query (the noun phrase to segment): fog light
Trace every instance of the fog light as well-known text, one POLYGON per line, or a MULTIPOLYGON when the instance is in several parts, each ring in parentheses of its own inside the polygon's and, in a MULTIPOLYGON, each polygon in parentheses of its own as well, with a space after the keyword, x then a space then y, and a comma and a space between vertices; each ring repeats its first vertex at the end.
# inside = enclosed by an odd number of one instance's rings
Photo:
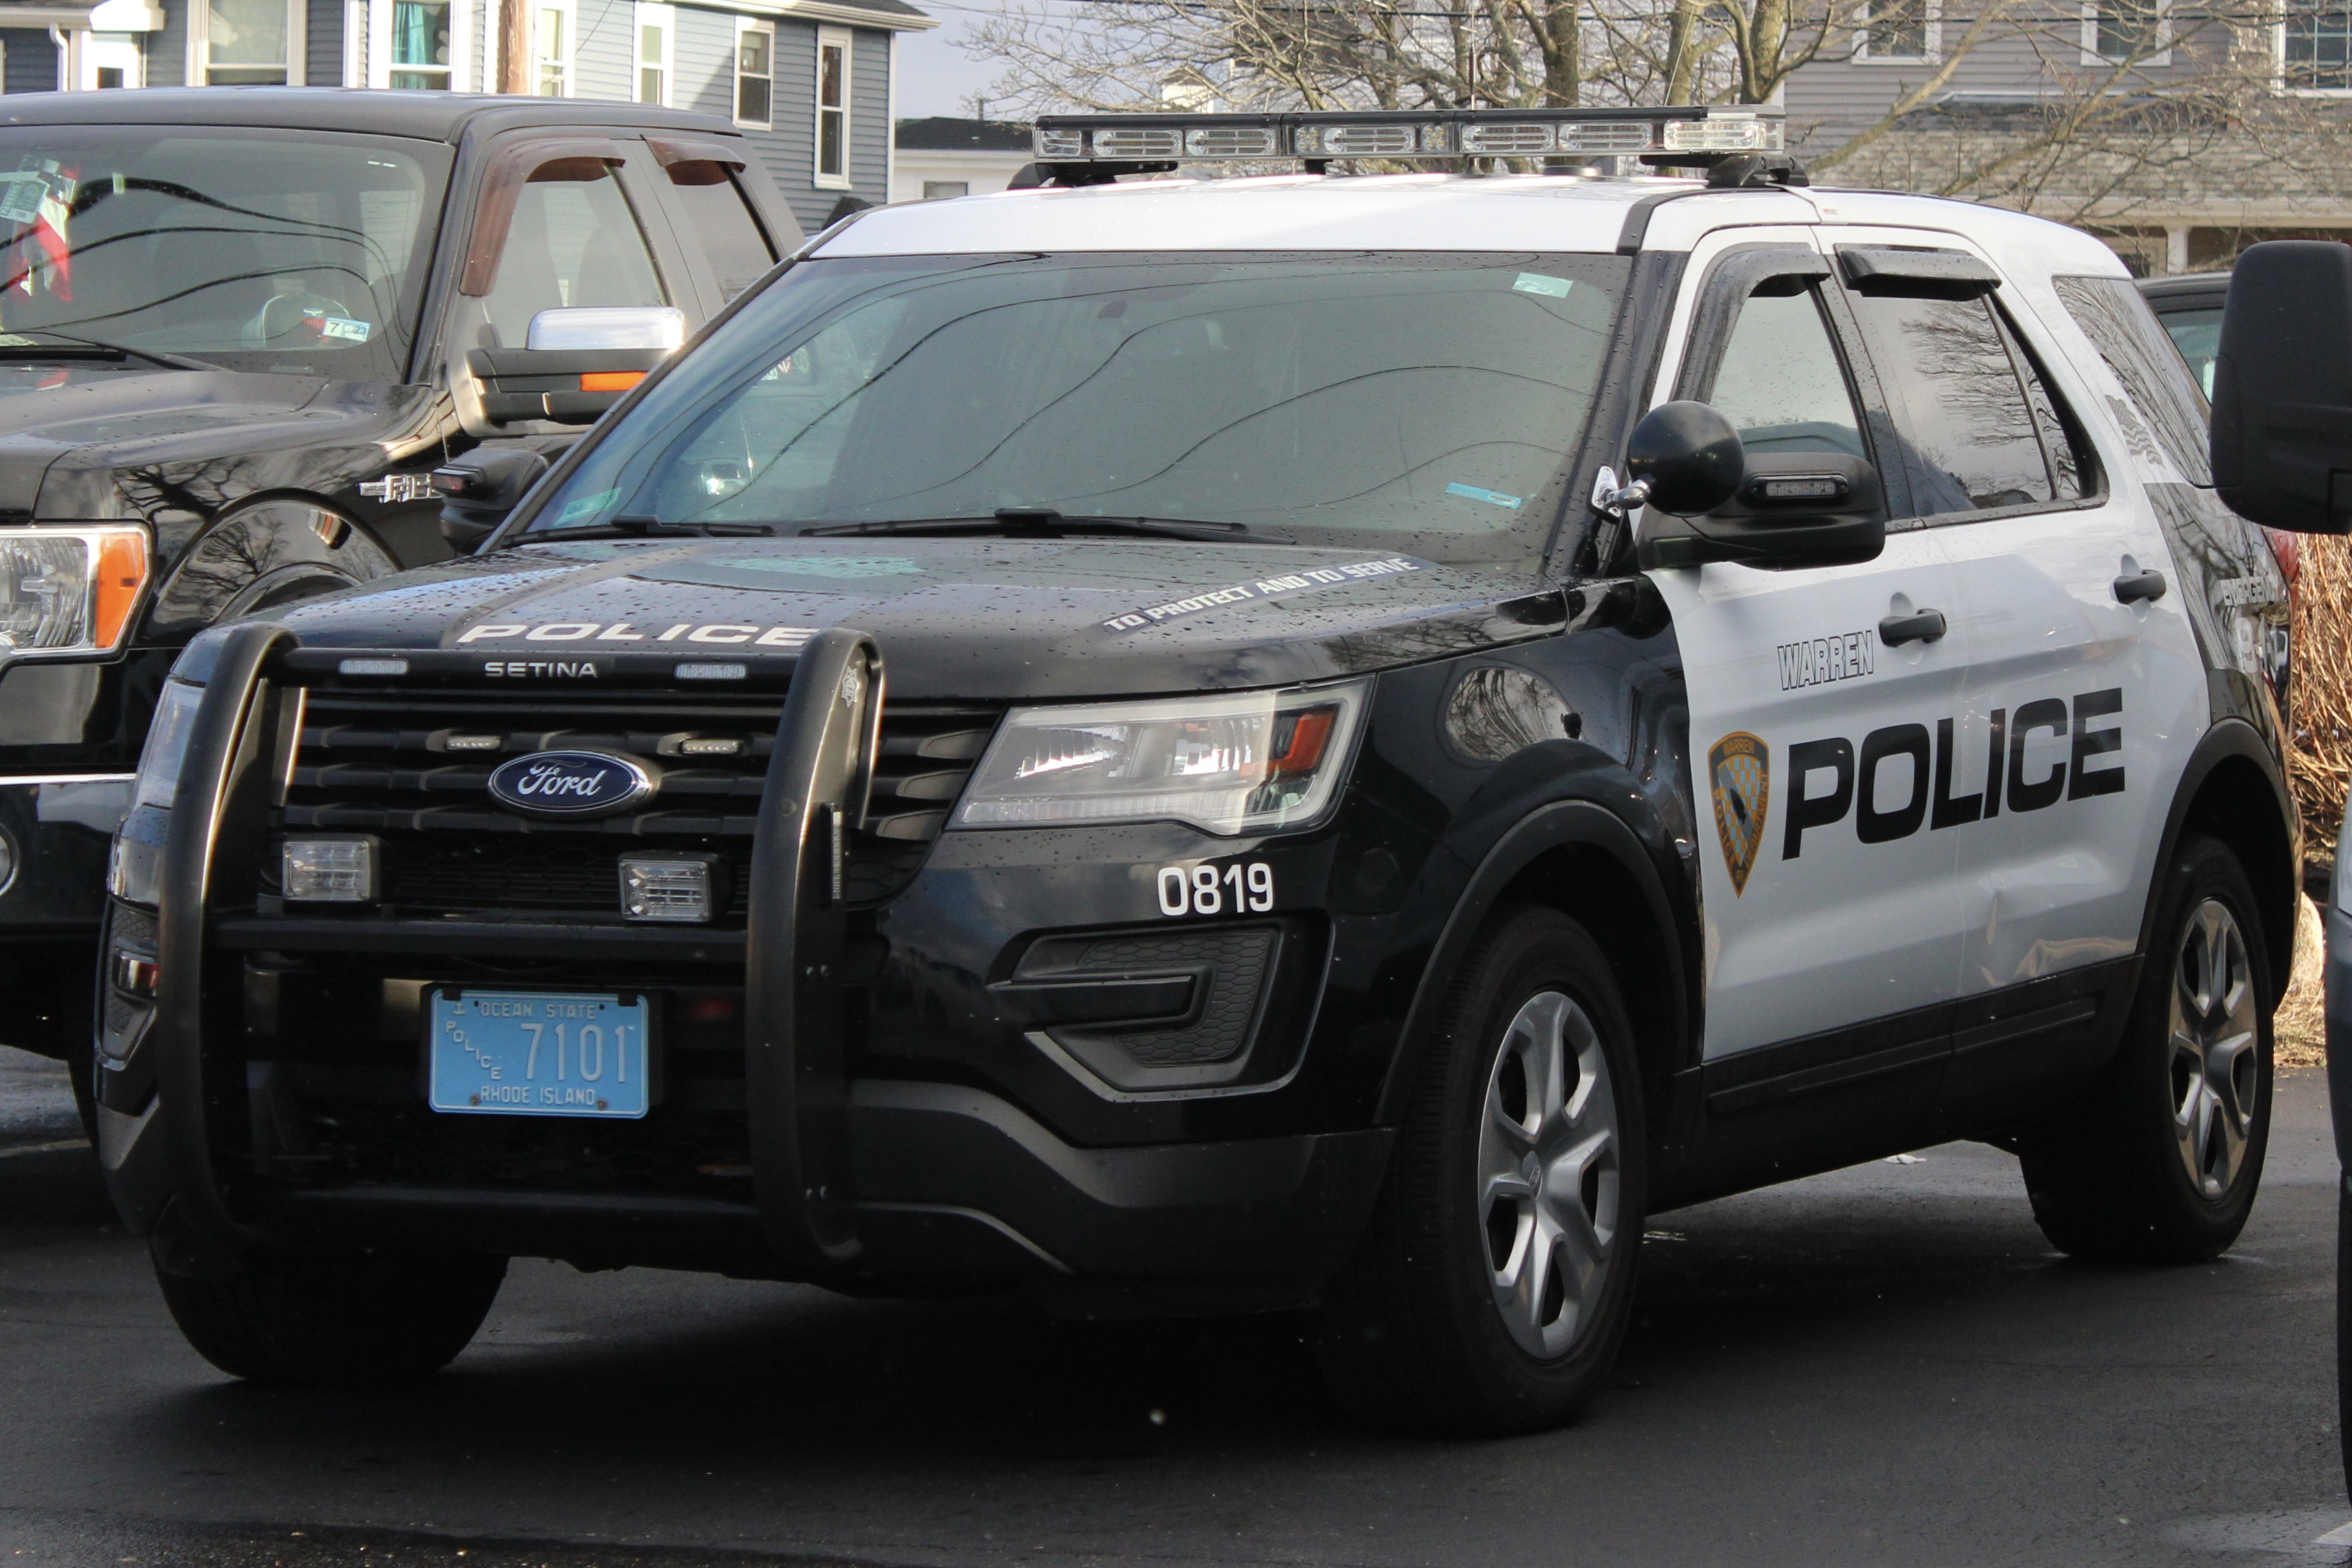
POLYGON ((361 903, 373 901, 375 896, 375 840, 361 837, 287 839, 282 846, 281 893, 289 901, 361 903))
POLYGON ((620 897, 624 914, 632 921, 671 922, 709 922, 713 917, 719 900, 722 867, 714 854, 677 854, 663 856, 626 855, 620 861, 620 897))
POLYGON ((112 950, 110 957, 109 974, 112 986, 124 994, 151 999, 155 994, 159 971, 158 966, 152 956, 119 947, 112 950))

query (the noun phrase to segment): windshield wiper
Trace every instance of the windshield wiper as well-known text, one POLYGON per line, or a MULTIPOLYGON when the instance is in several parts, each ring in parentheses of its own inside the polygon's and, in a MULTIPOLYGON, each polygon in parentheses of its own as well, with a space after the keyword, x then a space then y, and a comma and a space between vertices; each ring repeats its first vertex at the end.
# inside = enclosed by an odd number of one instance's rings
POLYGON ((797 530, 803 536, 883 534, 940 534, 988 533, 1024 539, 1057 539, 1099 533, 1195 540, 1243 537, 1249 532, 1245 525, 1234 522, 1159 519, 1137 516, 1066 516, 1051 508, 1003 508, 988 517, 915 519, 823 525, 797 530))
POLYGON ((14 359, 36 360, 138 358, 162 366, 210 373, 222 367, 188 357, 57 332, 47 329, 9 329, 0 335, 23 336, 29 332, 59 339, 66 347, 55 347, 36 343, 0 342, 0 361, 14 359))
POLYGON ((604 523, 578 525, 565 528, 527 530, 515 542, 531 542, 549 539, 628 538, 653 536, 714 537, 772 537, 777 532, 773 524, 730 521, 666 522, 652 517, 623 516, 604 523))

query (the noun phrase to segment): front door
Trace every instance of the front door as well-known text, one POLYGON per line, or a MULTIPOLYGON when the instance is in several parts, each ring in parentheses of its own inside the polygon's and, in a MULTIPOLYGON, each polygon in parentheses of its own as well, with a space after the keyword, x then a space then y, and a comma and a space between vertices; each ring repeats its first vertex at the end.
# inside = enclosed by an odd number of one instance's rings
MULTIPOLYGON (((1935 531, 1896 529, 1878 559, 1858 565, 1776 572, 1722 563, 1652 573, 1673 614, 1688 689, 1693 751, 1703 760, 1710 796, 1701 806, 1706 993, 1705 1056, 1710 1066, 1769 1045, 1790 1046, 1709 1082, 1760 1077, 1725 1103, 1837 1076, 1867 1060, 1873 1072, 1934 1058, 1945 1047, 1964 932, 1955 835, 1935 831, 1958 784, 1948 773, 1954 736, 1937 721, 1960 711, 1969 661, 1953 569, 1935 531)), ((1810 230, 1739 230, 1695 253, 1691 275, 1702 278, 1693 331, 1670 382, 1676 395, 1711 402, 1758 451, 1832 450, 1877 461, 1898 516, 1909 510, 1868 370, 1842 351, 1824 279, 1743 275, 1738 252, 1769 242, 1818 252, 1810 230), (1725 284, 1751 290, 1736 302, 1719 298, 1725 284)))

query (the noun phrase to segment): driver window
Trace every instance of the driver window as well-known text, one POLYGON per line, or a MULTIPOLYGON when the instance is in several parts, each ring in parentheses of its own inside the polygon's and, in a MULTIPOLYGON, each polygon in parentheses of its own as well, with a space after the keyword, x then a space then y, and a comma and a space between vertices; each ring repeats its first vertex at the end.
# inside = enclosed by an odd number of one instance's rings
POLYGON ((1796 293, 1753 294, 1742 306, 1705 398, 1736 427, 1750 452, 1834 452, 1866 459, 1855 403, 1813 291, 1809 287, 1796 293))
POLYGON ((541 310, 570 307, 662 306, 669 303, 644 234, 610 165, 594 159, 565 159, 542 166, 519 191, 493 286, 484 302, 501 347, 524 347, 531 318, 541 310))

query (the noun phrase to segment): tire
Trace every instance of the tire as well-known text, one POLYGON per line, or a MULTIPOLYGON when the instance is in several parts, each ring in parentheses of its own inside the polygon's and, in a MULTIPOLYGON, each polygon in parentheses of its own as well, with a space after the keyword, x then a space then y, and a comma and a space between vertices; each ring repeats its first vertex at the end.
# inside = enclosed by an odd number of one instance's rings
POLYGON ((1577 922, 1551 910, 1515 905, 1496 911, 1463 965, 1425 1053, 1368 1233, 1349 1266, 1331 1283, 1312 1339, 1334 1399, 1355 1416, 1377 1426, 1464 1435, 1504 1435, 1556 1426, 1579 1415, 1608 1374, 1629 1323, 1644 1210, 1646 1169, 1641 1082, 1629 1019, 1603 953, 1577 922))
POLYGON ((2276 1001, 2251 887, 2234 853, 2216 839, 2185 837, 2169 863, 2152 949, 2147 956, 2122 1042, 2100 1078, 2069 1112, 2022 1140, 2022 1166, 2037 1224, 2053 1246, 2078 1258, 2100 1262, 2179 1264, 2209 1260, 2233 1244, 2251 1213, 2266 1154, 2272 1086, 2271 1005, 2276 1001))
POLYGON ((85 1133, 93 1148, 98 1144, 95 1053, 93 1047, 85 1045, 68 1053, 66 1061, 77 1110, 85 1133))
POLYGON ((226 1280, 206 1280, 157 1272, 166 1303, 187 1342, 214 1366, 238 1378, 270 1385, 357 1387, 386 1385, 420 1379, 442 1369, 466 1347, 488 1312, 506 1272, 505 1258, 469 1254, 373 1254, 324 1258, 283 1258, 257 1263, 226 1280))

